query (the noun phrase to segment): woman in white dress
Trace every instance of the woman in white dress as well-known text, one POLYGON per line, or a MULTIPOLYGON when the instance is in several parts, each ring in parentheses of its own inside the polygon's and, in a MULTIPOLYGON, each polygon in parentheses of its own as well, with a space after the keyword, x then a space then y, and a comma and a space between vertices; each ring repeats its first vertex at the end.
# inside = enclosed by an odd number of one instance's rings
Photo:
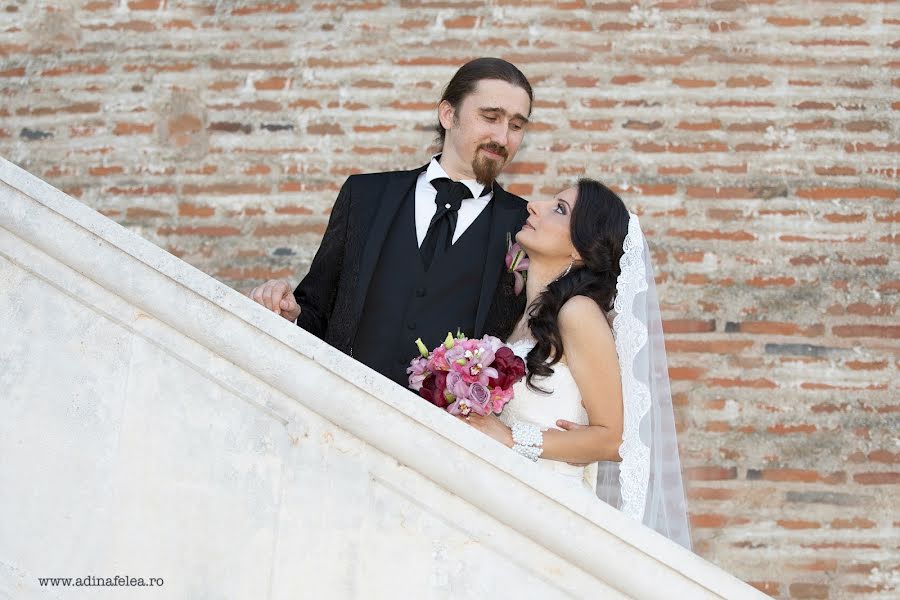
POLYGON ((688 548, 690 543, 658 304, 648 250, 636 218, 617 195, 597 181, 582 178, 577 186, 563 191, 550 200, 529 202, 530 218, 515 238, 528 254, 529 264, 525 289, 527 309, 507 342, 526 361, 527 377, 515 387, 515 395, 499 418, 472 415, 467 422, 581 489, 588 490, 635 519, 688 548))

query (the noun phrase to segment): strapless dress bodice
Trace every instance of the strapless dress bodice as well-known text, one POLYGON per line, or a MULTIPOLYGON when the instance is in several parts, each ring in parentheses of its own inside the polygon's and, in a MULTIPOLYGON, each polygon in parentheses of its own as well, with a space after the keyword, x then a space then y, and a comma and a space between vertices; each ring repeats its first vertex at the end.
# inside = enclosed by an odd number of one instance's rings
MULTIPOLYGON (((562 361, 552 366, 553 374, 545 378, 535 378, 534 383, 549 393, 544 393, 528 388, 524 378, 514 386, 514 397, 503 409, 500 418, 508 427, 516 420, 537 425, 543 430, 556 429, 556 421, 562 419, 584 425, 589 424, 588 415, 581 401, 581 396, 574 378, 567 366, 562 361)), ((593 463, 585 467, 577 467, 562 461, 539 459, 537 463, 540 467, 553 471, 561 475, 570 483, 595 493, 597 480, 597 464, 593 463)), ((524 359, 536 343, 528 339, 518 341, 510 345, 514 353, 524 359)))

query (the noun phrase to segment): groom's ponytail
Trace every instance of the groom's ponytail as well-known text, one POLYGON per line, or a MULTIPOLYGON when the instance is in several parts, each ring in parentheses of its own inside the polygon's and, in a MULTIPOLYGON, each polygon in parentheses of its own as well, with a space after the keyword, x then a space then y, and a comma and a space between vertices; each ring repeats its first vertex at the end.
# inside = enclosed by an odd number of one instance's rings
POLYGON ((582 295, 593 299, 605 313, 612 310, 623 251, 623 244, 628 231, 629 213, 621 199, 599 181, 581 178, 578 183, 578 196, 572 213, 570 232, 573 245, 583 261, 566 275, 548 285, 538 297, 530 310, 528 324, 537 343, 526 358, 528 387, 540 390, 533 382, 533 376, 546 377, 553 373, 552 366, 559 361, 564 352, 558 321, 558 315, 564 304, 574 296, 582 295))

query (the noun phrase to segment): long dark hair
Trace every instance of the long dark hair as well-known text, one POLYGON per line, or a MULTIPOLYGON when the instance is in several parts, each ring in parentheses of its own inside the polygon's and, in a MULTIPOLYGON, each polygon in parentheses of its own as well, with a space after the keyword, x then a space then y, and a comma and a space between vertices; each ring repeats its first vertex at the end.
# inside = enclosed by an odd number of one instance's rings
POLYGON ((528 325, 537 343, 527 356, 527 386, 544 392, 532 382, 534 376, 546 377, 553 373, 552 365, 560 361, 564 351, 558 320, 559 311, 570 298, 580 295, 593 299, 605 313, 611 310, 616 294, 616 285, 619 274, 624 241, 628 231, 629 213, 622 200, 599 181, 581 178, 578 182, 577 200, 572 211, 570 226, 571 239, 583 262, 571 269, 569 273, 553 282, 539 295, 529 310, 528 325))
MULTIPOLYGON (((484 80, 501 80, 525 90, 529 98, 529 116, 533 99, 533 93, 531 85, 523 73, 511 63, 498 58, 482 57, 471 61, 462 66, 455 74, 446 87, 441 98, 441 102, 446 101, 458 112, 463 100, 475 90, 479 81, 484 80)), ((439 139, 439 145, 443 147, 446 131, 439 119, 436 128, 439 139)))

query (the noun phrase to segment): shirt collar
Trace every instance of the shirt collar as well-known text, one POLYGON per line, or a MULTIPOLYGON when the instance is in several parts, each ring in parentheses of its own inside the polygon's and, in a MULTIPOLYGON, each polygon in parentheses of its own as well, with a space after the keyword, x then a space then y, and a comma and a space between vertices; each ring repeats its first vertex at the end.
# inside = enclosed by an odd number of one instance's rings
MULTIPOLYGON (((441 155, 437 154, 432 159, 426 170, 426 178, 429 183, 435 179, 440 178, 445 178, 452 179, 438 162, 441 155)), ((473 179, 471 180, 460 180, 472 193, 472 198, 479 198, 485 190, 483 185, 473 179)))

